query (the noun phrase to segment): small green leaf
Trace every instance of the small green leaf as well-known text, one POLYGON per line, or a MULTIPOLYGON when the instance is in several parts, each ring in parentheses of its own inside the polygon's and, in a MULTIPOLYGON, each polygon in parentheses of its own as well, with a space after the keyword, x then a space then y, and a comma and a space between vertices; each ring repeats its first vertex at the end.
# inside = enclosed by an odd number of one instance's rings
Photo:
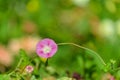
POLYGON ((19 54, 20 52, 20 58, 21 62, 19 66, 17 67, 22 67, 26 66, 29 62, 29 57, 28 57, 26 52, 22 49, 21 48, 19 54))
POLYGON ((19 51, 20 55, 21 56, 19 57, 24 58, 24 60, 28 60, 29 59, 26 52, 24 51, 26 50, 20 49, 20 53, 19 51))

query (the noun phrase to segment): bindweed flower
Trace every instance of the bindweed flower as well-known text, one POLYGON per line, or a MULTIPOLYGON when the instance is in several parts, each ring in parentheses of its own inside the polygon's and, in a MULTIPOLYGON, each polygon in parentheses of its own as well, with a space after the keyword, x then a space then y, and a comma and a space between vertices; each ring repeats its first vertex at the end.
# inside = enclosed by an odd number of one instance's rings
POLYGON ((46 39, 41 40, 37 45, 36 50, 37 54, 41 57, 46 58, 50 58, 51 57, 56 53, 57 49, 58 48, 56 43, 51 39, 46 38, 46 39))
POLYGON ((29 66, 26 66, 25 70, 27 73, 31 73, 34 69, 33 66, 27 65, 29 66))

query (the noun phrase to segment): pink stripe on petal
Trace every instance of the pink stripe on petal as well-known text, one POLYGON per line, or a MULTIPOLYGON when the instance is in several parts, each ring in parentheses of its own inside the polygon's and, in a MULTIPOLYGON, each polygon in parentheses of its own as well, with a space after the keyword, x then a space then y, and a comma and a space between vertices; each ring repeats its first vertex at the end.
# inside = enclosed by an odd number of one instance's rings
POLYGON ((38 46, 41 48, 43 48, 45 46, 42 44, 38 46))
POLYGON ((51 45, 52 49, 57 49, 57 46, 53 45, 52 46, 51 45))
POLYGON ((48 41, 47 43, 48 47, 50 45, 50 41, 48 41))
POLYGON ((49 53, 49 54, 46 55, 50 57, 49 58, 53 56, 54 54, 49 53))
POLYGON ((43 51, 39 51, 39 53, 43 54, 43 51))

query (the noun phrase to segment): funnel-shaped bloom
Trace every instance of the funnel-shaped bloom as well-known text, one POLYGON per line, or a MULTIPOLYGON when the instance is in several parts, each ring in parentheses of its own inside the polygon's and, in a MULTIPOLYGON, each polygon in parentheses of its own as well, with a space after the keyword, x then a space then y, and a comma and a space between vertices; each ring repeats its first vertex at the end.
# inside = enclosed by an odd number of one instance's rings
POLYGON ((46 38, 48 39, 44 39, 42 40, 37 44, 36 51, 39 56, 45 58, 50 58, 51 57, 56 53, 57 49, 57 45, 53 40, 46 38))

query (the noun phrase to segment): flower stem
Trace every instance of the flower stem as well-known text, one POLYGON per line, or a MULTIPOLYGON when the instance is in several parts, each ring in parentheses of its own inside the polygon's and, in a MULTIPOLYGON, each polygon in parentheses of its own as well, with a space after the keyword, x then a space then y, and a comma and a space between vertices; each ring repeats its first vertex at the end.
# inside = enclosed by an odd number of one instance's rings
POLYGON ((48 57, 45 63, 45 67, 49 66, 48 65, 48 57))
POLYGON ((23 58, 22 57, 19 61, 19 62, 14 70, 7 75, 12 75, 18 68, 22 62, 23 58))
POLYGON ((75 46, 79 48, 82 48, 83 49, 91 52, 101 61, 104 66, 106 65, 105 61, 99 56, 101 55, 97 55, 99 54, 94 51, 90 49, 79 45, 74 43, 58 43, 58 45, 71 45, 75 46))

